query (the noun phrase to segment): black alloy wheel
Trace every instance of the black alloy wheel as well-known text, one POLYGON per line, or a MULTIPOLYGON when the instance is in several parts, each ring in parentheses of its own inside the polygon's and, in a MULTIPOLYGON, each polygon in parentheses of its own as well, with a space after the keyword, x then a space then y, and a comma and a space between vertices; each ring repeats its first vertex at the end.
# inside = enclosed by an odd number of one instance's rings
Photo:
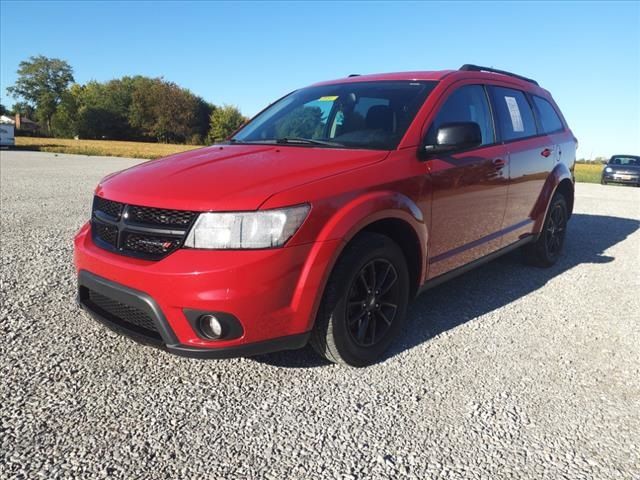
POLYGON ((549 213, 549 217, 545 227, 544 238, 545 236, 545 244, 547 252, 550 258, 555 258, 560 254, 564 241, 566 230, 566 226, 567 222, 565 209, 563 205, 557 202, 549 213))
POLYGON ((526 262, 532 265, 542 267, 549 267, 555 264, 560 257, 563 249, 566 235, 567 224, 569 217, 569 212, 566 199, 562 194, 557 192, 553 197, 550 203, 540 234, 535 238, 533 242, 526 245, 523 250, 526 262))
POLYGON ((350 288, 346 308, 346 316, 348 324, 348 331, 355 344, 362 347, 370 347, 381 341, 390 330, 395 319, 401 299, 399 289, 398 274, 392 263, 382 258, 377 258, 366 264, 357 275, 350 288))
POLYGON ((406 257, 399 245, 387 236, 373 232, 362 232, 349 242, 336 263, 325 288, 310 341, 314 349, 329 361, 357 367, 366 366, 381 360, 385 352, 401 331, 405 322, 411 287, 406 257))

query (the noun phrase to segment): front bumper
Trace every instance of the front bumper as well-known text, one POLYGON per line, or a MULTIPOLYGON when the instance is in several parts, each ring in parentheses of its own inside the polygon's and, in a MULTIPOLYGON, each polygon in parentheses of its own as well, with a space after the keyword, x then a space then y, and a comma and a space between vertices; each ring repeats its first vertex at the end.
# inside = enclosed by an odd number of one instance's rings
POLYGON ((606 172, 602 174, 602 179, 604 182, 615 183, 627 184, 631 184, 635 185, 640 184, 640 174, 633 173, 631 174, 620 174, 615 172, 609 173, 606 172))
POLYGON ((89 223, 78 233, 74 242, 74 260, 78 275, 78 302, 90 315, 113 329, 144 343, 156 345, 180 355, 210 358, 253 355, 278 350, 300 348, 306 344, 326 278, 341 241, 320 242, 269 250, 213 251, 182 249, 157 262, 122 256, 97 247, 91 239, 89 223), (237 319, 241 326, 241 335, 236 338, 213 340, 205 338, 187 317, 187 313, 194 310, 201 312, 224 312, 237 319), (88 296, 89 289, 116 303, 117 308, 134 309, 152 322, 155 328, 140 328, 97 308, 88 296))

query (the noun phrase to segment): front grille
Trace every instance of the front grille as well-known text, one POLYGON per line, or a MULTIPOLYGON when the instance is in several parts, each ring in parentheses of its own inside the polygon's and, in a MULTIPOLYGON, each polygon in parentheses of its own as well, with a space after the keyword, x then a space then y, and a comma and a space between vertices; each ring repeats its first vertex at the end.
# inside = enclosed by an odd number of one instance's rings
POLYGON ((132 222, 152 224, 152 225, 175 226, 181 227, 190 225, 196 214, 195 212, 187 211, 162 209, 134 206, 130 206, 128 212, 129 218, 132 222))
POLYGON ((120 216, 122 212, 124 205, 120 203, 104 199, 96 196, 94 199, 93 211, 100 211, 107 215, 116 219, 116 220, 120 219, 120 216))
POLYGON ((93 227, 95 230, 95 235, 103 241, 111 246, 116 247, 117 243, 118 231, 117 227, 111 225, 95 222, 94 221, 93 227))
POLYGON ((154 338, 161 338, 155 323, 151 317, 143 311, 129 305, 124 304, 120 302, 88 288, 82 287, 86 291, 82 294, 87 307, 104 317, 108 320, 122 326, 154 338))
POLYGON ((197 216, 196 212, 181 210, 173 210, 125 204, 97 197, 94 198, 92 217, 92 236, 96 244, 103 248, 120 254, 152 260, 158 260, 171 253, 182 246, 189 229, 197 216))

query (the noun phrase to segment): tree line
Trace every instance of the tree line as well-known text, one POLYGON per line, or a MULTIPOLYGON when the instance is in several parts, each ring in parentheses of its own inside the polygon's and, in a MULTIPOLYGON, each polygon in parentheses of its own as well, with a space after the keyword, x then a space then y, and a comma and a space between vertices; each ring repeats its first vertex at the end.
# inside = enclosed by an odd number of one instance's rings
POLYGON ((142 76, 128 76, 104 82, 91 81, 81 85, 75 82, 72 68, 66 61, 39 55, 19 63, 16 83, 7 89, 7 93, 17 100, 11 111, 0 105, 0 114, 19 114, 39 122, 41 133, 54 137, 92 139, 106 139, 201 144, 224 140, 246 120, 235 106, 217 106, 170 81, 142 76))

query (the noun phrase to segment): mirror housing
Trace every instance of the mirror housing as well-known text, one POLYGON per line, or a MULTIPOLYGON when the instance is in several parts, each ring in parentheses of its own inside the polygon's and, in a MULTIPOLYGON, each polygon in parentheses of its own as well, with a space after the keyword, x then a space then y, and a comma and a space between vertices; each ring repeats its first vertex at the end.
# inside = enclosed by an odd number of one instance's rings
POLYGON ((457 122, 444 124, 438 128, 436 135, 436 145, 426 144, 421 148, 422 155, 428 155, 445 153, 449 153, 476 147, 482 144, 482 135, 479 124, 472 122, 457 122))

